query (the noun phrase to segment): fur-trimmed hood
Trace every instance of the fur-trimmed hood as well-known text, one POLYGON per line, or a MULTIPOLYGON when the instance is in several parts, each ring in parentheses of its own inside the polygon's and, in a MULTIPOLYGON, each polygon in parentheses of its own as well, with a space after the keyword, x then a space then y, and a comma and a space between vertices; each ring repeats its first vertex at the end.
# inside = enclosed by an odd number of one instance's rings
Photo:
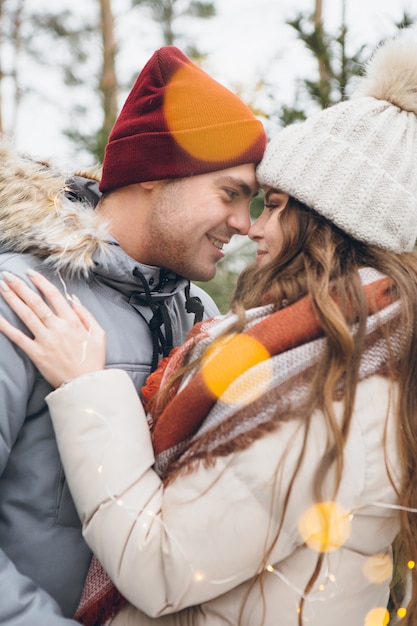
MULTIPOLYGON (((0 244, 2 251, 26 252, 44 260, 49 265, 60 271, 74 275, 87 275, 93 266, 93 255, 97 252, 105 253, 109 251, 112 239, 107 228, 107 222, 94 210, 87 193, 82 201, 71 187, 71 183, 62 172, 49 163, 36 160, 29 156, 18 154, 8 144, 0 143, 0 244)), ((76 173, 94 184, 99 182, 100 176, 100 168, 76 173)))

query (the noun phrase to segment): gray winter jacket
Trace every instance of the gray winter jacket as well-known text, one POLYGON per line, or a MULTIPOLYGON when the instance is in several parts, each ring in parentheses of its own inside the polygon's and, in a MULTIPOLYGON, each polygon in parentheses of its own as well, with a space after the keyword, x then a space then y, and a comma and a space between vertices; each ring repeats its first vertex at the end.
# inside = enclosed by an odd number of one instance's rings
MULTIPOLYGON (((97 319, 107 333, 107 366, 126 369, 139 391, 151 369, 152 360, 184 340, 194 321, 194 314, 186 312, 186 295, 188 281, 158 268, 141 265, 128 256, 108 233, 106 225, 86 200, 95 198, 97 182, 92 174, 81 198, 53 168, 15 155, 6 148, 0 146, 0 271, 7 270, 27 280, 25 272, 29 266, 43 272, 67 295, 75 294, 97 319)), ((5 626, 56 626, 70 623, 79 601, 92 554, 82 538, 80 523, 62 470, 50 417, 44 398, 52 389, 22 352, 0 334, 0 625, 5 626)), ((190 296, 202 299, 206 317, 219 313, 212 300, 196 286, 191 286, 190 296)), ((0 297, 0 313, 22 327, 0 297)))

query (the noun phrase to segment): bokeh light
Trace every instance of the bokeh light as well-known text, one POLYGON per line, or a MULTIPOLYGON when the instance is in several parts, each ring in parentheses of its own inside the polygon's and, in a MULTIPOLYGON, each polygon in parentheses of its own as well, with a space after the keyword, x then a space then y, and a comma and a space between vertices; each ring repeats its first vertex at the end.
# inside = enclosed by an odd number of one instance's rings
POLYGON ((366 578, 371 582, 375 584, 379 584, 392 578, 393 565, 391 556, 387 554, 377 554, 368 558, 364 564, 363 568, 363 572, 366 578))
POLYGON ((385 607, 378 607, 373 609, 367 614, 365 619, 364 626, 387 626, 390 620, 390 615, 388 611, 385 607))
MULTIPOLYGON (((194 93, 198 94, 207 89, 207 80, 204 74, 199 72, 194 72, 192 77, 194 89, 189 90, 191 68, 186 65, 176 72, 167 86, 164 103, 164 113, 168 128, 179 145, 191 155, 196 158, 213 162, 231 159, 245 152, 259 138, 259 128, 253 124, 245 127, 244 132, 238 133, 239 115, 236 103, 233 99, 224 96, 224 88, 219 85, 219 102, 221 106, 203 108, 199 105, 199 126, 202 132, 187 132, 189 128, 195 126, 196 104, 192 97, 194 93), (226 117, 236 121, 236 124, 224 124, 226 117), (214 133, 217 128, 218 138, 214 141, 214 133), (203 132, 207 127, 207 134, 203 132)), ((216 85, 211 85, 210 90, 214 89, 216 85)))
POLYGON ((264 393, 268 388, 272 378, 273 366, 270 358, 256 365, 256 374, 253 369, 246 371, 225 390, 221 397, 222 402, 229 404, 244 406, 249 404, 254 401, 264 393))
POLYGON ((312 549, 318 552, 330 552, 339 549, 346 541, 350 535, 351 527, 351 517, 348 511, 338 503, 334 501, 328 501, 315 504, 305 511, 300 518, 298 524, 298 528, 303 541, 312 549))
MULTIPOLYGON (((217 398, 222 397, 223 402, 230 402, 234 403, 240 401, 239 385, 235 386, 228 395, 224 393, 235 379, 243 374, 253 366, 270 358, 270 354, 262 344, 253 337, 243 334, 236 334, 223 337, 213 343, 207 351, 202 363, 201 371, 205 384, 213 395, 217 398)), ((263 386, 261 391, 253 392, 260 394, 268 383, 267 371, 272 371, 267 369, 262 379, 263 386)), ((245 392, 248 386, 244 381, 240 392, 245 392)))

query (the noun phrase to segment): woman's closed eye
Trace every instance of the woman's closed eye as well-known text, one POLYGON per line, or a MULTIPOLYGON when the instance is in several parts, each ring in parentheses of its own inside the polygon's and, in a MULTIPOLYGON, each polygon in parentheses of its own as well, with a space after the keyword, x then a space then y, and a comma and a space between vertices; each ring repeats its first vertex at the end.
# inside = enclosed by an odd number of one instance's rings
POLYGON ((278 208, 280 208, 280 206, 283 206, 279 203, 265 203, 264 206, 264 208, 271 212, 278 208))

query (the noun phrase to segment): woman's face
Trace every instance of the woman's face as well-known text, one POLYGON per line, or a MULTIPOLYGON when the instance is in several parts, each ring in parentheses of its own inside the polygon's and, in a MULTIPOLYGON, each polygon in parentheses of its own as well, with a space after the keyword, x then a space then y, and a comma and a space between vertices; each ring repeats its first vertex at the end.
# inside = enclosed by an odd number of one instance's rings
POLYGON ((287 204, 289 198, 288 194, 276 189, 269 187, 264 187, 264 208, 262 213, 251 226, 248 233, 249 237, 258 245, 256 261, 259 264, 264 264, 269 262, 276 257, 282 246, 283 240, 283 235, 280 220, 280 215, 287 204))

